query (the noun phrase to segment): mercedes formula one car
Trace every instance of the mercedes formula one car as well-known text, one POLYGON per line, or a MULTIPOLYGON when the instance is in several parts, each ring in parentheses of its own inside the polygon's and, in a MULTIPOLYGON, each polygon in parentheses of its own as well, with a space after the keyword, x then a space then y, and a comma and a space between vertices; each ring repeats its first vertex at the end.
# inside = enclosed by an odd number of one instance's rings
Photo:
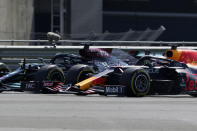
POLYGON ((74 76, 71 72, 74 70, 79 70, 77 71, 81 73, 80 74, 75 81, 76 83, 80 81, 89 77, 89 74, 93 74, 101 72, 108 68, 112 66, 123 66, 128 65, 128 64, 121 60, 114 57, 108 53, 108 51, 101 49, 89 48, 89 44, 84 44, 84 48, 79 50, 79 55, 72 54, 66 53, 58 53, 52 58, 51 59, 49 63, 41 62, 43 63, 26 63, 25 59, 19 68, 11 72, 5 71, 6 67, 4 65, 4 68, 0 68, 1 73, 0 82, 0 87, 7 87, 10 85, 14 86, 13 83, 19 83, 23 81, 40 81, 38 82, 47 81, 58 81, 64 83, 69 83, 74 80, 74 76), (74 68, 70 68, 73 67, 74 66, 74 68))

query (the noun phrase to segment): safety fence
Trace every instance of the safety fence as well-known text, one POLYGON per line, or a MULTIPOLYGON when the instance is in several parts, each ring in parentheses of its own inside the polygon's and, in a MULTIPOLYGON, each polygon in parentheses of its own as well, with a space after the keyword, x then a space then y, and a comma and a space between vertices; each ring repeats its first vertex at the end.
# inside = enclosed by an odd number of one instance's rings
MULTIPOLYGON (((153 29, 147 28, 143 30, 139 30, 129 29, 128 31, 115 33, 114 32, 106 31, 102 32, 104 33, 96 33, 92 31, 92 32, 81 34, 66 34, 56 33, 60 35, 62 39, 83 40, 103 40, 112 41, 110 40, 117 41, 153 41, 157 40, 157 38, 167 29, 163 26, 161 26, 156 29, 153 29)), ((0 41, 0 45, 48 45, 48 42, 39 42, 47 39, 47 33, 45 32, 2 32, 1 30, 0 34, 0 38, 3 39, 8 39, 12 41, 6 42, 7 41, 1 42, 0 41), (29 41, 31 42, 25 41, 17 42, 13 41, 16 39, 29 39, 38 40, 36 41, 29 41)), ((65 45, 65 43, 60 43, 62 42, 56 44, 60 45, 65 45)), ((66 45, 71 45, 74 43, 66 43, 66 45)))

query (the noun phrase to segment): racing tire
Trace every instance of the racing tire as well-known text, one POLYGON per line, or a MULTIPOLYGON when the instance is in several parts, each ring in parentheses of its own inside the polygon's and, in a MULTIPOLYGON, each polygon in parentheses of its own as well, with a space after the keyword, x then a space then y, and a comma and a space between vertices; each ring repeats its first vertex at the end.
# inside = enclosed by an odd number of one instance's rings
POLYGON ((125 95, 128 96, 140 97, 144 96, 148 94, 150 90, 150 77, 148 73, 143 69, 137 67, 135 68, 129 68, 124 71, 120 79, 120 84, 124 86, 125 86, 125 95))
POLYGON ((0 77, 6 74, 11 71, 6 64, 2 63, 0 63, 0 77))
MULTIPOLYGON (((65 82, 65 77, 64 73, 61 68, 60 68, 55 65, 46 65, 42 67, 41 68, 36 74, 34 80, 37 81, 41 81, 39 82, 46 81, 54 81, 58 82, 56 81, 63 83, 65 82)), ((49 90, 42 89, 41 92, 44 93, 52 93, 48 91, 49 90)))
MULTIPOLYGON (((6 64, 2 63, 0 63, 0 77, 2 77, 2 76, 7 74, 11 71, 6 64)), ((3 91, 0 91, 1 94, 3 91)), ((1 85, 0 84, 0 86, 1 86, 1 85)))
POLYGON ((66 82, 65 83, 74 85, 75 84, 79 82, 84 80, 90 76, 87 75, 91 73, 91 74, 95 72, 92 68, 87 65, 79 64, 76 65, 72 66, 68 71, 66 77, 67 75, 66 80, 66 82))
POLYGON ((40 68, 42 69, 39 69, 35 76, 35 79, 33 80, 38 81, 46 81, 44 80, 48 81, 46 80, 51 81, 56 81, 64 83, 65 81, 65 77, 64 73, 61 68, 60 68, 55 65, 46 65, 42 67, 40 68))

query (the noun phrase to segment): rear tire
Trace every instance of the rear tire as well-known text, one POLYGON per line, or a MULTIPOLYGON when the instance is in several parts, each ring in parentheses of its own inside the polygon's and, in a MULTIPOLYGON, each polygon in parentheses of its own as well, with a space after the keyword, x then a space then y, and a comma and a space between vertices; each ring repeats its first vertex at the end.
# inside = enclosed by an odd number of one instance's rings
POLYGON ((87 74, 92 73, 96 72, 95 71, 87 65, 79 64, 72 66, 68 71, 66 77, 67 75, 66 79, 66 83, 68 84, 72 84, 73 85, 79 82, 84 80, 89 77, 87 74))
POLYGON ((125 70, 122 75, 120 79, 120 84, 124 86, 125 86, 125 95, 127 96, 131 96, 140 97, 144 96, 148 94, 150 90, 150 77, 148 73, 143 69, 139 68, 129 68, 125 70))
POLYGON ((6 64, 2 63, 0 63, 0 77, 10 72, 11 71, 6 64))

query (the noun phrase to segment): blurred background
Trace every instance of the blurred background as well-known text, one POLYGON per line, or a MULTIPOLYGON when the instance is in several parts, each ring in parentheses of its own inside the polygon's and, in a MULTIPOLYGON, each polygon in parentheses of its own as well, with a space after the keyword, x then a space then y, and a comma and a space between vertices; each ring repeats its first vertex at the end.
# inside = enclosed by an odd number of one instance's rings
POLYGON ((90 39, 105 40, 150 40, 173 41, 197 41, 197 0, 0 0, 0 39, 26 39, 24 40, 33 39, 46 39, 46 33, 50 31, 57 32, 65 39, 89 39, 92 33, 94 37, 90 39))

